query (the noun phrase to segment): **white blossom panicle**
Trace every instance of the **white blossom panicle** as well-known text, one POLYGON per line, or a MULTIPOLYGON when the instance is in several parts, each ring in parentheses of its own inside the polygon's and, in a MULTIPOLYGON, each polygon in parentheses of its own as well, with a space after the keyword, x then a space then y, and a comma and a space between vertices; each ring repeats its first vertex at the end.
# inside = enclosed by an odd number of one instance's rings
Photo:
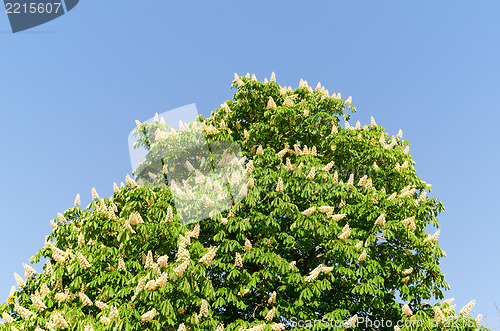
POLYGON ((429 241, 436 242, 438 240, 440 233, 440 229, 439 229, 432 235, 428 235, 427 238, 424 239, 424 241, 429 241))
POLYGON ((334 164, 334 161, 332 161, 330 162, 322 168, 322 172, 323 171, 327 172, 330 171, 334 164))
POLYGON ((383 227, 384 226, 386 222, 385 215, 383 212, 376 220, 375 223, 375 225, 379 225, 383 227))
POLYGON ((392 193, 387 199, 389 201, 394 201, 394 198, 395 200, 397 194, 396 193, 397 192, 392 193))
POLYGON ((320 273, 322 269, 323 265, 321 264, 314 269, 313 269, 305 279, 306 282, 311 282, 315 281, 318 276, 320 273))
POLYGON ((40 294, 42 298, 49 293, 50 293, 50 289, 48 287, 46 283, 44 283, 41 285, 40 294))
POLYGON ((185 271, 186 270, 189 263, 189 260, 186 260, 174 269, 174 273, 179 277, 182 277, 185 271))
POLYGON ((325 213, 329 213, 334 211, 334 207, 328 206, 321 206, 318 208, 320 212, 325 213))
POLYGON ((136 182, 131 178, 129 174, 127 174, 126 177, 126 184, 130 185, 132 187, 136 187, 138 186, 136 182))
POLYGON ((358 256, 358 261, 365 261, 367 257, 367 254, 366 250, 363 250, 363 251, 359 257, 358 256))
POLYGON ((238 253, 236 253, 235 258, 234 266, 235 265, 237 267, 243 267, 243 263, 241 255, 238 253))
POLYGON ((402 130, 400 129, 396 137, 398 138, 402 138, 403 134, 402 130))
POLYGON ((19 274, 15 273, 14 274, 14 275, 18 288, 22 288, 26 287, 26 283, 25 282, 21 277, 19 274))
POLYGON ((259 155, 263 155, 264 153, 262 145, 259 145, 256 151, 256 154, 259 155))
POLYGON ((267 321, 271 321, 274 317, 274 316, 276 309, 274 306, 271 310, 269 310, 264 319, 267 321))
POLYGON ((363 246, 363 242, 361 241, 359 241, 354 247, 358 250, 363 246))
POLYGON ((329 272, 333 271, 334 267, 322 267, 321 272, 325 273, 326 274, 331 273, 329 272))
POLYGON ((292 100, 289 96, 286 96, 284 101, 283 104, 284 106, 289 107, 293 107, 294 105, 294 104, 292 100))
POLYGON ((270 78, 270 82, 276 82, 276 76, 274 72, 273 71, 270 78))
POLYGON ((277 106, 275 102, 272 97, 273 96, 270 96, 268 101, 266 109, 273 109, 277 108, 277 106))
POLYGON ((279 192, 284 190, 284 187, 282 177, 279 177, 278 179, 277 188, 276 186, 276 191, 278 191, 279 192))
POLYGON ((16 303, 15 302, 14 310, 24 319, 26 319, 30 317, 30 316, 34 313, 29 310, 23 307, 16 303))
POLYGON ((169 273, 165 272, 160 275, 160 277, 156 280, 155 285, 157 287, 164 287, 166 284, 168 280, 168 274, 169 273))
POLYGON ((119 319, 119 312, 117 307, 112 306, 110 310, 110 319, 119 319))
POLYGON ((109 317, 105 316, 101 316, 100 319, 101 323, 102 323, 107 326, 108 325, 111 323, 111 319, 109 317))
POLYGON ((96 306, 101 310, 105 310, 109 308, 109 306, 105 303, 101 301, 96 300, 95 302, 95 306, 96 306))
POLYGON ((402 313, 406 316, 408 317, 409 316, 413 315, 413 312, 412 311, 406 303, 405 305, 403 305, 402 309, 402 313))
POLYGON ((239 296, 241 297, 247 294, 248 292, 249 294, 249 289, 244 289, 239 291, 238 290, 238 294, 237 292, 238 296, 239 296))
POLYGON ((251 80, 253 81, 257 81, 256 75, 254 74, 252 74, 251 80))
POLYGON ((134 212, 130 214, 128 221, 131 225, 134 225, 143 224, 144 222, 141 216, 138 212, 134 212))
POLYGON ((289 263, 289 270, 290 270, 296 265, 296 261, 293 261, 289 263))
POLYGON ((42 311, 47 308, 47 307, 42 300, 39 295, 35 293, 31 295, 31 300, 33 304, 37 310, 42 311))
POLYGON ((446 304, 450 305, 455 299, 454 298, 450 298, 445 300, 444 299, 443 303, 446 304))
POLYGON ((358 318, 357 314, 355 314, 346 321, 344 323, 344 327, 349 328, 351 328, 355 326, 358 318))
POLYGON ((443 313, 448 314, 450 314, 454 312, 456 307, 456 303, 455 305, 451 305, 443 309, 442 308, 443 313))
POLYGON ((93 186, 92 191, 92 200, 99 200, 100 198, 95 188, 93 186))
POLYGON ((209 310, 207 301, 203 299, 201 303, 199 316, 202 317, 208 317, 209 313, 209 310))
POLYGON ((410 231, 414 231, 416 229, 416 225, 414 221, 415 217, 416 216, 412 216, 412 217, 407 218, 401 221, 404 225, 405 224, 410 231))
POLYGON ((88 306, 93 305, 93 303, 91 299, 85 294, 83 292, 79 292, 78 295, 81 301, 83 306, 88 306))
POLYGON ((371 116, 371 121, 370 125, 373 126, 377 126, 376 122, 373 116, 371 116))
POLYGON ((338 129, 336 125, 334 124, 333 124, 331 132, 331 135, 334 135, 338 134, 338 129))
POLYGON ((151 280, 147 282, 145 286, 146 289, 149 290, 153 291, 154 290, 157 288, 156 282, 155 280, 151 280))
POLYGON ((351 232, 351 230, 348 224, 347 224, 343 227, 342 232, 338 237, 338 239, 345 240, 347 240, 351 232))
POLYGON ((307 179, 312 180, 314 179, 315 175, 315 167, 313 166, 310 171, 306 177, 307 179))
POLYGON ((422 192, 419 197, 418 200, 418 202, 423 203, 427 201, 427 198, 426 191, 422 191, 422 192))
POLYGON ((141 316, 141 321, 144 322, 150 322, 155 318, 158 313, 154 307, 153 309, 145 313, 141 316))
POLYGON ((350 105, 352 101, 352 96, 349 96, 347 100, 344 102, 349 105, 350 105))
POLYGON ((168 256, 167 255, 163 255, 158 258, 158 265, 164 267, 168 266, 167 265, 168 260, 168 256))
POLYGON ((460 310, 460 314, 465 316, 469 315, 469 314, 474 306, 475 306, 476 302, 477 301, 473 300, 468 303, 460 310))
POLYGON ((275 303, 277 298, 277 294, 276 291, 273 291, 271 294, 271 295, 268 300, 269 305, 270 304, 275 303))
POLYGON ((446 320, 446 318, 442 310, 438 306, 434 306, 433 308, 436 319, 439 325, 445 322, 446 320))
POLYGON ((74 205, 76 207, 80 206, 81 203, 80 196, 78 193, 75 198, 74 205))
POLYGON ((312 207, 311 207, 303 211, 302 214, 308 217, 312 215, 316 210, 316 207, 314 206, 312 207))
POLYGON ((78 253, 78 261, 80 266, 84 269, 90 268, 91 266, 91 265, 87 259, 81 254, 83 253, 78 253))
POLYGON ((246 252, 250 251, 252 247, 252 244, 250 240, 246 239, 245 238, 245 243, 244 248, 246 252))
POLYGON ((412 273, 413 272, 413 268, 409 268, 407 269, 406 269, 403 271, 402 272, 403 275, 408 275, 412 273))
POLYGON ((13 317, 12 319, 12 316, 4 312, 3 314, 2 312, 2 318, 4 321, 4 322, 8 324, 9 323, 13 323, 15 321, 13 317))
POLYGON ((30 278, 31 277, 36 274, 36 270, 30 266, 24 263, 23 264, 23 265, 25 272, 24 274, 26 279, 30 278))
POLYGON ((52 265, 50 261, 47 261, 45 265, 45 269, 44 273, 49 276, 53 274, 53 270, 52 265))
POLYGON ((351 174, 349 177, 347 184, 348 185, 349 185, 353 186, 354 184, 354 174, 351 174))
POLYGON ((55 311, 51 317, 51 322, 54 323, 55 327, 60 328, 66 328, 70 326, 59 311, 55 311))
POLYGON ((244 330, 245 331, 263 331, 265 328, 266 324, 264 323, 257 325, 251 328, 244 330))

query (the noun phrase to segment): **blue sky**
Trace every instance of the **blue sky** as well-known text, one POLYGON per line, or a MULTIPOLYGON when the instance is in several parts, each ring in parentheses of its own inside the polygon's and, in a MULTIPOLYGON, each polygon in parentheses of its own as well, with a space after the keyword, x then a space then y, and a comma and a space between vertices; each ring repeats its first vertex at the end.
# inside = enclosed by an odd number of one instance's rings
POLYGON ((275 71, 279 84, 297 87, 301 77, 314 86, 320 81, 329 91, 352 97, 358 111, 351 122, 369 123, 370 115, 392 135, 403 129, 403 138, 409 141, 418 175, 433 186, 433 195, 444 203, 446 211, 440 215, 441 229, 440 246, 448 253, 441 265, 452 288, 445 297, 455 297, 458 309, 474 298, 478 302, 473 314, 481 313, 491 318, 500 317, 493 300, 500 306, 499 266, 498 262, 500 217, 496 209, 499 198, 499 161, 497 128, 500 118, 500 37, 499 4, 492 1, 311 1, 267 1, 169 2, 156 0, 136 2, 86 0, 59 19, 25 32, 11 34, 6 14, 0 12, 0 130, 2 187, 0 194, 0 299, 5 299, 14 281, 13 272, 23 273, 22 265, 43 245, 44 238, 51 230, 49 220, 73 205, 76 193, 81 194, 83 206, 90 202, 92 186, 103 196, 111 196, 113 182, 124 181, 126 174, 131 172, 127 138, 136 118, 143 121, 158 113, 195 102, 198 112, 207 115, 235 93, 229 88, 235 71, 241 75, 251 72, 261 81, 275 71))

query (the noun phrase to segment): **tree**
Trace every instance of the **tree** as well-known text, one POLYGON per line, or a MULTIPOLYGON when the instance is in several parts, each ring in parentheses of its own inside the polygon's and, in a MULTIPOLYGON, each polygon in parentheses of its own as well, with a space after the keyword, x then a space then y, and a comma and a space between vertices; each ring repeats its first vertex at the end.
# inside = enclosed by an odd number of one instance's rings
POLYGON ((176 131, 156 117, 153 123, 137 123, 137 145, 150 151, 146 159, 121 188, 114 184, 114 196, 101 199, 93 189, 93 202, 81 210, 78 195, 73 207, 52 220, 53 231, 46 239, 46 245, 29 260, 33 263, 47 257, 43 274, 26 265, 25 279, 16 274, 18 288, 12 291, 10 301, 2 306, 4 329, 141 330, 282 330, 294 327, 316 330, 349 328, 398 330, 397 322, 413 323, 414 329, 443 329, 452 321, 460 325, 459 330, 476 330, 479 324, 468 316, 474 302, 465 307, 456 318, 450 299, 431 306, 424 301, 432 298, 443 299, 443 291, 449 287, 438 264, 445 253, 437 246, 439 231, 431 235, 424 231, 429 224, 440 228, 436 216, 445 209, 439 200, 426 197, 431 187, 417 176, 407 141, 387 134, 372 118, 370 125, 349 125, 347 110, 355 111, 350 97, 346 100, 318 85, 314 90, 303 80, 296 90, 278 85, 273 74, 270 81, 258 82, 255 78, 235 76, 232 86, 237 88, 235 95, 207 118, 201 117, 176 131))

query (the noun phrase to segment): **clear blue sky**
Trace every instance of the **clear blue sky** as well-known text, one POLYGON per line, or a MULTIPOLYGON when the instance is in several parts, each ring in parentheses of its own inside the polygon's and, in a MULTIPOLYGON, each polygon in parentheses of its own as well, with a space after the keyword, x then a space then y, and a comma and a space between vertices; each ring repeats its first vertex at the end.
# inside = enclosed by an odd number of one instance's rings
POLYGON ((500 317, 493 304, 494 298, 500 307, 499 260, 500 243, 499 188, 499 139, 497 135, 500 118, 500 5, 493 1, 311 1, 210 1, 82 1, 71 12, 54 21, 26 32, 11 34, 6 14, 0 12, 0 142, 1 146, 0 235, 0 299, 5 299, 14 281, 13 272, 23 273, 22 265, 43 245, 45 235, 51 231, 49 220, 72 205, 76 194, 81 193, 83 206, 90 202, 92 186, 103 196, 111 196, 113 182, 121 182, 131 170, 127 138, 136 118, 143 121, 158 113, 192 103, 206 116, 234 93, 229 87, 235 73, 255 73, 260 81, 275 71, 279 84, 297 87, 301 77, 314 86, 319 81, 332 92, 341 92, 344 97, 351 95, 359 112, 352 118, 368 124, 371 115, 394 136, 400 128, 410 143, 418 175, 435 189, 431 196, 442 200, 447 210, 440 215, 441 229, 440 245, 448 253, 441 265, 452 288, 445 297, 455 297, 458 310, 472 298, 479 302, 472 313, 500 317))

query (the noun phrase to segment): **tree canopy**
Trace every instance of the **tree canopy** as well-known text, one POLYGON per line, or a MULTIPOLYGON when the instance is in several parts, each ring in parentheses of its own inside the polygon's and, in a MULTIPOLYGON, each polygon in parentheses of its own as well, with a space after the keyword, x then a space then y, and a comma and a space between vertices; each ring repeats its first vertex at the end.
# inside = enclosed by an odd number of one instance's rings
POLYGON ((211 113, 209 118, 201 117, 174 130, 156 115, 153 123, 137 123, 137 143, 150 153, 121 188, 115 184, 113 197, 103 199, 92 189, 92 203, 82 209, 78 195, 73 207, 51 220, 53 232, 47 236, 45 246, 31 258, 32 264, 46 258, 41 274, 26 264, 24 278, 16 274, 17 288, 13 288, 9 299, 0 309, 4 323, 0 330, 256 330, 325 329, 371 329, 394 330, 402 329, 437 330, 458 322, 459 330, 476 330, 479 324, 469 314, 474 301, 455 314, 451 299, 431 305, 424 300, 444 299, 443 291, 449 288, 438 263, 445 254, 438 245, 439 231, 438 214, 445 209, 439 200, 426 196, 431 187, 417 176, 407 142, 401 135, 391 136, 372 119, 370 125, 350 124, 348 111, 356 111, 351 98, 342 99, 340 92, 331 94, 320 84, 314 89, 303 79, 297 89, 278 85, 273 74, 269 81, 259 82, 253 77, 236 75, 232 85, 237 90, 233 97, 211 113), (428 227, 434 227, 436 232, 428 233, 428 227))

